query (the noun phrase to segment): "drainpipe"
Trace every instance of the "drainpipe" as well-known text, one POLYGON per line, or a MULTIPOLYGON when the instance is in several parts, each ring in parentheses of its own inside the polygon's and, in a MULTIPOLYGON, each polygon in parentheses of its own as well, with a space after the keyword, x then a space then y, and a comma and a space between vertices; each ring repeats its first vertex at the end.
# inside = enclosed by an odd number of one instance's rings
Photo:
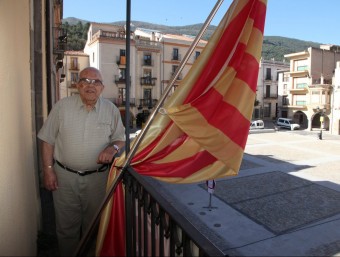
POLYGON ((53 21, 51 20, 50 13, 50 1, 46 0, 48 1, 45 1, 46 5, 46 31, 45 35, 46 39, 46 78, 47 100, 47 104, 48 114, 51 110, 53 105, 52 96, 53 95, 52 90, 52 85, 54 85, 51 80, 52 80, 52 75, 51 77, 52 71, 52 67, 51 63, 53 55, 51 55, 51 53, 52 49, 51 44, 53 44, 53 40, 51 43, 51 24, 53 24, 53 21))
POLYGON ((130 150, 130 137, 129 139, 130 133, 130 87, 131 83, 130 68, 130 52, 131 30, 131 0, 127 0, 126 3, 126 92, 125 113, 125 133, 126 137, 125 148, 126 154, 128 154, 130 150))

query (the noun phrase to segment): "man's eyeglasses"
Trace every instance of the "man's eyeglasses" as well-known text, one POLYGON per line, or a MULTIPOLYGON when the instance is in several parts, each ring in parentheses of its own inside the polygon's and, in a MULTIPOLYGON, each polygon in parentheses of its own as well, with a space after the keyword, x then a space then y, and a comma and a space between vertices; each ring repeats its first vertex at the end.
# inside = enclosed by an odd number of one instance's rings
POLYGON ((94 79, 83 78, 79 79, 79 82, 81 86, 90 85, 98 86, 102 86, 103 85, 101 80, 95 79, 94 79))

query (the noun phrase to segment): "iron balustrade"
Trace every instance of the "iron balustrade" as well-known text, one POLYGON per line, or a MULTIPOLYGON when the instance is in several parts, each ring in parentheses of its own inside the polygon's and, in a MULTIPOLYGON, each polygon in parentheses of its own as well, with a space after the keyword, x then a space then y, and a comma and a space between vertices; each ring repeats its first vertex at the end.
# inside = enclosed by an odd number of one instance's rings
POLYGON ((139 99, 140 103, 139 102, 139 107, 141 108, 145 107, 148 108, 152 109, 151 108, 155 107, 158 101, 157 99, 139 99))
POLYGON ((222 252, 189 221, 164 197, 150 181, 137 173, 131 167, 124 175, 123 182, 125 186, 126 226, 126 255, 129 256, 226 256, 222 252))

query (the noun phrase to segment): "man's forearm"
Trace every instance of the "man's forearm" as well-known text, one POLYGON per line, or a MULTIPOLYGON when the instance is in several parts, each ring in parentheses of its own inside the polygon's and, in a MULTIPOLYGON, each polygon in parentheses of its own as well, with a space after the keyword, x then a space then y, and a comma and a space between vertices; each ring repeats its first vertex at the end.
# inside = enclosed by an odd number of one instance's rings
POLYGON ((54 162, 53 158, 54 152, 54 146, 49 144, 46 142, 42 141, 42 156, 43 166, 43 170, 50 169, 53 167, 53 162, 54 162))

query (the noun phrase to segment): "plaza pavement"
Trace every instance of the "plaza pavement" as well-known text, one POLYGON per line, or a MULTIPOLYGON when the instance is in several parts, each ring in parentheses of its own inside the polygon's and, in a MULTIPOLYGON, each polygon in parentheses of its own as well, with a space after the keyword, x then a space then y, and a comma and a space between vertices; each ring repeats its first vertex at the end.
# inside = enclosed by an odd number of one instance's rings
POLYGON ((214 192, 211 196, 206 189, 205 184, 189 184, 183 185, 167 184, 155 181, 161 187, 163 192, 190 221, 220 249, 227 255, 232 256, 340 256, 340 136, 332 136, 325 132, 322 140, 317 139, 316 131, 311 132, 301 131, 272 130, 265 133, 253 133, 249 135, 240 171, 238 176, 217 180, 214 192))

